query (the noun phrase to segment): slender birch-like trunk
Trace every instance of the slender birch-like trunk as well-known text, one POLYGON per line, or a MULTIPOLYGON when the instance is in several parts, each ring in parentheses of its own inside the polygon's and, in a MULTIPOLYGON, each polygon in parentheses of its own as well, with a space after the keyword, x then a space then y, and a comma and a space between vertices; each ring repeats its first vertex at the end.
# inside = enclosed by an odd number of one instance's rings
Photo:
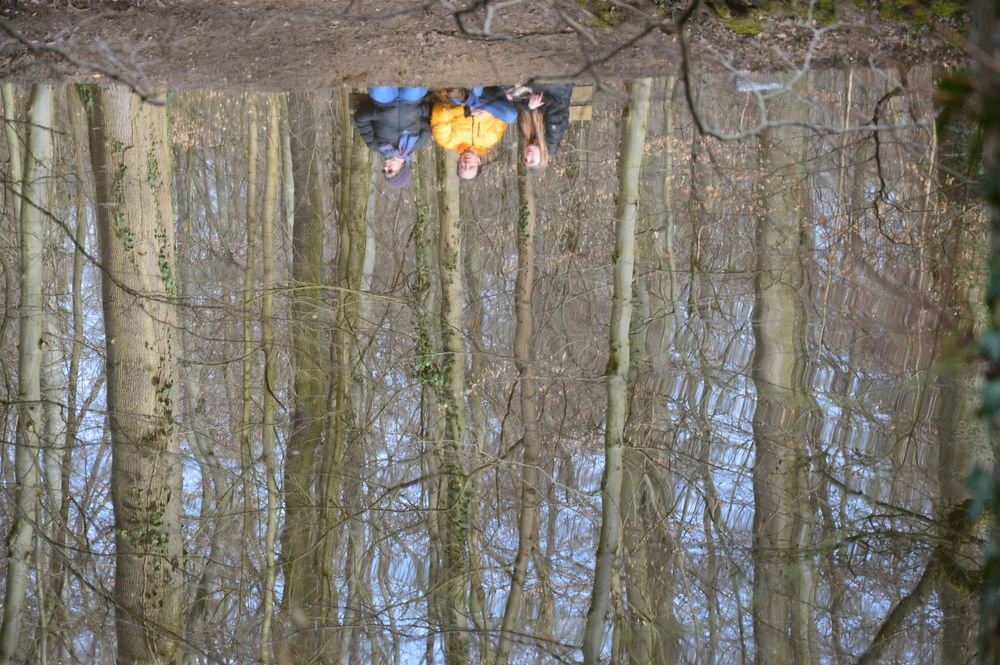
POLYGON ((506 665, 516 627, 524 624, 523 617, 524 592, 528 565, 537 544, 541 499, 541 447, 538 426, 538 393, 532 355, 533 326, 532 303, 532 292, 534 284, 534 245, 536 216, 533 185, 523 161, 519 159, 517 169, 519 201, 517 228, 518 270, 515 283, 515 311, 516 323, 513 346, 513 354, 519 377, 522 428, 522 458, 521 503, 518 525, 518 548, 511 575, 511 584, 502 621, 500 638, 497 650, 497 664, 506 665))
POLYGON ((364 551, 364 505, 362 473, 367 455, 368 438, 362 422, 368 379, 361 371, 361 338, 368 329, 366 308, 371 302, 363 297, 372 277, 374 244, 369 229, 374 203, 372 154, 353 127, 347 93, 341 92, 339 121, 345 168, 341 173, 341 207, 338 213, 338 283, 346 288, 341 292, 335 331, 335 413, 334 446, 339 452, 342 479, 341 495, 337 500, 339 517, 347 526, 345 567, 346 597, 343 629, 340 636, 338 662, 357 663, 361 659, 360 644, 369 598, 366 591, 370 575, 364 551))
POLYGON ((42 261, 45 218, 48 209, 47 182, 51 174, 53 149, 52 124, 54 89, 46 85, 36 85, 32 89, 27 111, 28 126, 27 153, 21 192, 19 241, 20 249, 20 276, 17 434, 15 452, 14 512, 7 541, 8 557, 2 624, 0 628, 0 663, 10 663, 19 647, 25 600, 29 579, 29 560, 32 552, 39 479, 39 453, 44 425, 41 392, 43 301, 42 292, 43 270, 42 261))
MULTIPOLYGON (((54 535, 51 592, 48 601, 50 607, 49 634, 62 637, 69 599, 66 581, 66 547, 69 535, 70 506, 72 497, 70 482, 72 477, 74 449, 82 415, 89 406, 89 400, 78 412, 78 395, 81 358, 84 348, 83 288, 84 254, 88 226, 87 213, 87 194, 89 182, 86 174, 90 171, 87 152, 88 142, 85 111, 75 90, 67 86, 65 98, 74 150, 74 247, 71 280, 72 347, 70 351, 66 395, 66 423, 59 466, 60 482, 59 528, 54 535)), ((58 639, 53 652, 53 662, 66 662, 68 656, 67 639, 58 639)))
POLYGON ((167 663, 180 655, 183 626, 182 547, 180 524, 182 506, 180 453, 175 421, 177 381, 176 360, 176 278, 174 254, 174 218, 169 181, 170 168, 166 108, 147 105, 123 87, 83 88, 90 117, 90 145, 97 195, 98 236, 103 267, 102 286, 107 362, 107 404, 112 442, 112 498, 115 514, 115 593, 119 664, 167 663))
POLYGON ((260 653, 261 662, 265 665, 272 663, 273 625, 276 569, 275 556, 276 552, 278 495, 276 450, 275 407, 276 351, 274 337, 273 289, 274 285, 274 226, 277 204, 279 159, 279 122, 278 101, 272 94, 267 97, 267 120, 264 200, 261 232, 262 244, 261 344, 264 356, 263 416, 262 449, 266 481, 266 526, 265 531, 263 620, 260 653))
POLYGON ((290 235, 294 222, 295 194, 295 180, 293 174, 290 129, 288 118, 288 96, 283 94, 280 100, 280 133, 281 189, 282 207, 284 215, 284 221, 290 235))
MULTIPOLYGON (((466 303, 467 337, 470 350, 469 372, 467 378, 468 391, 473 392, 481 390, 483 383, 488 380, 484 336, 484 304, 480 277, 483 270, 480 229, 474 222, 467 227, 463 266, 466 283, 466 303)), ((490 636, 490 612, 483 583, 482 555, 480 545, 482 534, 480 505, 473 499, 469 507, 468 547, 469 551, 469 612, 478 634, 479 658, 481 665, 492 665, 495 649, 490 636)), ((470 454, 477 460, 481 460, 486 446, 488 423, 483 400, 475 399, 468 402, 468 421, 470 454)), ((474 209, 467 191, 460 199, 460 207, 464 215, 468 214, 474 209)), ((475 478, 471 478, 469 491, 478 494, 478 484, 475 478)))
POLYGON ((594 585, 583 638, 584 661, 586 665, 599 664, 605 634, 613 577, 616 573, 621 533, 620 509, 626 399, 626 381, 629 363, 629 327, 632 303, 632 286, 635 258, 635 231, 638 203, 639 177, 647 125, 651 79, 641 79, 628 83, 629 101, 625 111, 619 166, 619 186, 613 269, 613 294, 609 341, 610 353, 606 371, 608 403, 605 438, 605 465, 601 486, 602 518, 595 563, 594 585))
POLYGON ((624 560, 623 577, 625 615, 621 619, 623 657, 635 664, 668 665, 676 660, 679 629, 673 610, 675 588, 674 575, 674 553, 676 548, 669 521, 674 495, 668 445, 663 437, 672 429, 663 404, 668 398, 671 366, 669 356, 676 328, 675 286, 676 274, 673 257, 672 159, 673 123, 672 97, 674 78, 670 76, 665 83, 663 111, 663 176, 662 185, 663 215, 645 214, 640 222, 640 262, 650 267, 648 273, 636 276, 636 297, 630 326, 631 364, 628 380, 629 410, 623 465, 622 511, 624 560))
POLYGON ((8 149, 9 171, 7 181, 8 196, 12 209, 14 219, 19 221, 21 205, 20 191, 23 175, 22 147, 16 124, 16 105, 14 97, 14 86, 10 83, 0 84, 0 97, 3 103, 3 110, 4 126, 8 149))
POLYGON ((40 665, 47 665, 50 661, 50 635, 54 635, 53 614, 58 606, 57 572, 59 552, 57 546, 59 534, 63 527, 60 517, 62 501, 62 478, 61 467, 65 442, 66 422, 62 406, 67 389, 62 375, 63 357, 58 342, 59 337, 58 322, 55 314, 49 313, 45 321, 41 386, 44 405, 43 469, 45 494, 44 499, 37 506, 38 517, 37 526, 41 533, 36 539, 37 560, 36 567, 40 572, 37 586, 38 600, 39 626, 36 639, 40 665))
MULTIPOLYGON (((242 312, 242 359, 240 433, 240 462, 242 501, 242 539, 245 544, 240 553, 241 570, 250 571, 249 543, 256 542, 259 525, 256 509, 254 486, 253 441, 251 427, 253 391, 252 386, 254 347, 254 296, 256 281, 256 239, 258 231, 257 201, 258 193, 257 161, 259 152, 257 99, 252 97, 247 99, 247 183, 246 206, 246 242, 242 312)), ((240 584, 238 605, 241 609, 246 606, 246 584, 240 584)), ((261 639, 270 639, 268 634, 261 639)))

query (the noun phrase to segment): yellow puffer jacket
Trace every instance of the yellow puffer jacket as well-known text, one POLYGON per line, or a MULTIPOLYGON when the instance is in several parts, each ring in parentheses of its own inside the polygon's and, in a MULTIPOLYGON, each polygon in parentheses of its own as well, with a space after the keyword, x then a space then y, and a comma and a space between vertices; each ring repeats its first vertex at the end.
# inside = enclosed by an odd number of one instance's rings
POLYGON ((465 117, 463 107, 445 103, 438 103, 432 108, 431 127, 434 139, 441 147, 461 153, 471 147, 477 154, 482 155, 499 142, 506 128, 507 124, 489 114, 465 117))

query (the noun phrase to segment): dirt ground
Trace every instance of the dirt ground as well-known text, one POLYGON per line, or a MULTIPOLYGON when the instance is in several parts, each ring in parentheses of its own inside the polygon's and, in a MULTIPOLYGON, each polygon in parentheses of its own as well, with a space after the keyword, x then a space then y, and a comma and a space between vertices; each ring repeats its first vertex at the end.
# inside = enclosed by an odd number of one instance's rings
MULTIPOLYGON (((25 82, 119 80, 145 92, 165 87, 264 90, 309 89, 336 85, 419 84, 430 86, 511 83, 534 77, 569 77, 578 81, 676 74, 681 60, 679 40, 670 15, 646 0, 633 2, 619 12, 625 22, 612 28, 573 0, 337 0, 147 0, 139 2, 92 0, 80 9, 80 0, 11 3, 0 0, 0 79, 25 82)), ((956 64, 964 59, 960 50, 947 44, 947 29, 920 29, 883 20, 877 13, 852 9, 836 28, 822 34, 814 44, 812 67, 921 62, 956 64)), ((707 8, 691 22, 692 60, 698 69, 727 66, 754 71, 800 67, 816 33, 808 19, 774 16, 762 19, 763 31, 753 36, 736 36, 707 8)))

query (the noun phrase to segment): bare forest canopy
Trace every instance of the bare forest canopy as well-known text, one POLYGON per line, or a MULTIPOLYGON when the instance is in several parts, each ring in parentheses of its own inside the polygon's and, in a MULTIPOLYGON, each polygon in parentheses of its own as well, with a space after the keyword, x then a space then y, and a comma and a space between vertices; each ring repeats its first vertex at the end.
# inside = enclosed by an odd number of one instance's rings
POLYGON ((358 128, 364 101, 348 88, 311 92, 172 91, 153 105, 125 86, 3 85, 0 365, 0 526, 5 534, 0 662, 64 663, 589 663, 966 663, 975 655, 984 529, 968 517, 968 472, 993 458, 977 417, 979 368, 968 343, 983 326, 987 222, 967 156, 974 132, 958 120, 939 128, 931 67, 866 67, 691 76, 608 82, 575 101, 561 146, 541 174, 525 169, 519 126, 508 127, 475 181, 459 181, 456 154, 431 143, 413 153, 407 186, 393 188, 358 128))
POLYGON ((0 3, 0 80, 23 81, 121 82, 148 96, 167 87, 281 91, 317 89, 337 85, 462 85, 516 83, 535 77, 565 78, 592 83, 604 79, 677 74, 684 65, 697 70, 769 71, 867 65, 907 67, 915 63, 957 66, 967 59, 967 18, 963 4, 954 0, 757 1, 753 0, 554 0, 540 3, 530 0, 296 0, 287 3, 260 0, 71 0, 0 3))

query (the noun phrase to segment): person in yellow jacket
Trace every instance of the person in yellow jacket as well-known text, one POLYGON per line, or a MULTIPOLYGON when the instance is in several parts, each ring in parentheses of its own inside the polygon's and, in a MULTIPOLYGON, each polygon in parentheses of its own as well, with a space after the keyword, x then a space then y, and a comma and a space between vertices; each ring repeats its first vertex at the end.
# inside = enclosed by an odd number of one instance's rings
MULTIPOLYGON (((508 123, 498 118, 489 110, 470 105, 467 98, 466 103, 461 105, 443 101, 434 105, 431 117, 431 129, 434 139, 442 148, 459 152, 458 174, 460 178, 470 180, 478 175, 483 155, 500 141, 508 123)), ((501 110, 497 115, 505 115, 501 110)))

